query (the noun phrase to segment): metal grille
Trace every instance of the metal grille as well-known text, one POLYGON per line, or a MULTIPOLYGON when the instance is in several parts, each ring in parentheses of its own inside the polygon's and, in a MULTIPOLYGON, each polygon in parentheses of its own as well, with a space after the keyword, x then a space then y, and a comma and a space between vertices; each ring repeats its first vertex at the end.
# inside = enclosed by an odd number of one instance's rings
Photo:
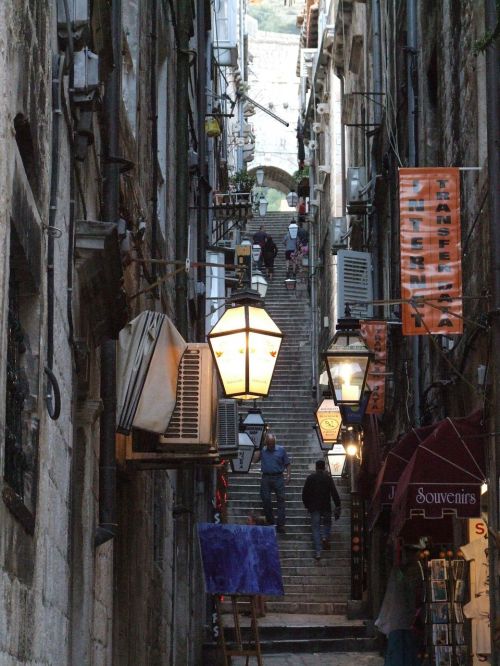
POLYGON ((164 436, 165 440, 183 438, 196 439, 199 435, 199 411, 201 398, 200 394, 201 386, 200 378, 201 370, 201 350, 188 348, 183 355, 179 370, 177 388, 176 405, 167 430, 164 436))
POLYGON ((220 399, 218 405, 218 447, 219 451, 222 455, 230 453, 237 453, 238 449, 238 409, 236 400, 230 399, 220 399))

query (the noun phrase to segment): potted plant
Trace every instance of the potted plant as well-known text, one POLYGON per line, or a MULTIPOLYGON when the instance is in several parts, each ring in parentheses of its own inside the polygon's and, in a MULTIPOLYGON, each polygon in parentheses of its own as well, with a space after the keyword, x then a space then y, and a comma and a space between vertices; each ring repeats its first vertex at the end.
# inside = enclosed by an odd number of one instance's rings
POLYGON ((247 193, 251 192, 256 182, 255 176, 251 175, 245 170, 236 171, 232 176, 230 176, 229 180, 236 192, 243 192, 247 193))

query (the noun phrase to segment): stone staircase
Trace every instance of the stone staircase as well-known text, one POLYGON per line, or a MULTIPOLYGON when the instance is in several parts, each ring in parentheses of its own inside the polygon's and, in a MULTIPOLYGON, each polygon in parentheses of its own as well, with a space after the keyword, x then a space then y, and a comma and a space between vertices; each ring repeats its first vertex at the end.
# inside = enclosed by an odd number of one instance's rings
MULTIPOLYGON (((312 397, 312 382, 310 344, 310 301, 307 286, 307 268, 299 279, 295 293, 287 291, 285 285, 285 260, 282 240, 292 216, 287 213, 272 213, 263 218, 258 218, 249 223, 246 235, 250 239, 261 223, 273 238, 279 250, 275 263, 274 277, 269 286, 265 301, 267 311, 285 334, 268 398, 257 403, 280 444, 284 444, 292 460, 292 477, 286 491, 286 535, 278 535, 282 573, 285 593, 282 598, 272 598, 266 602, 270 613, 315 614, 345 614, 350 588, 350 515, 348 482, 340 479, 336 484, 342 500, 342 515, 339 521, 333 523, 331 551, 323 551, 321 561, 315 561, 309 518, 300 498, 305 477, 314 469, 314 462, 323 456, 313 430, 315 404, 312 397)), ((250 510, 260 510, 260 463, 253 465, 249 474, 230 474, 228 494, 229 522, 245 524, 250 510)))

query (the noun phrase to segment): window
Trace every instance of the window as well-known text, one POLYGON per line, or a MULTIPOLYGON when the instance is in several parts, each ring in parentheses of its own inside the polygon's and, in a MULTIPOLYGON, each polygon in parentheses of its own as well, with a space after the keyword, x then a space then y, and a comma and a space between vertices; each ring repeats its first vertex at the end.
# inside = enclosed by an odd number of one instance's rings
POLYGON ((13 225, 11 231, 8 318, 8 340, 6 377, 5 420, 5 458, 3 474, 5 482, 3 493, 3 499, 12 512, 22 523, 27 532, 33 533, 36 502, 36 477, 39 427, 38 410, 39 358, 38 344, 40 317, 38 297, 31 278, 23 250, 13 225))

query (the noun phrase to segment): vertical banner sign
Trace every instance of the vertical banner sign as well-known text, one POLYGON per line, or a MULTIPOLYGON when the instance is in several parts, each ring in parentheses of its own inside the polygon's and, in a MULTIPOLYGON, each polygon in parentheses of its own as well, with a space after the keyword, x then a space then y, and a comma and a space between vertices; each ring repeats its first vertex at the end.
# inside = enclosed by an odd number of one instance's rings
POLYGON ((370 362, 367 377, 367 386, 370 391, 370 395, 366 410, 366 414, 383 414, 385 403, 385 380, 387 353, 387 323, 383 321, 360 321, 360 332, 368 349, 374 353, 374 357, 370 362))
POLYGON ((462 301, 460 207, 460 181, 458 168, 403 168, 399 170, 400 202, 401 288, 402 299, 411 300, 413 304, 402 303, 403 335, 449 334, 459 334, 463 332, 462 319, 462 301))

